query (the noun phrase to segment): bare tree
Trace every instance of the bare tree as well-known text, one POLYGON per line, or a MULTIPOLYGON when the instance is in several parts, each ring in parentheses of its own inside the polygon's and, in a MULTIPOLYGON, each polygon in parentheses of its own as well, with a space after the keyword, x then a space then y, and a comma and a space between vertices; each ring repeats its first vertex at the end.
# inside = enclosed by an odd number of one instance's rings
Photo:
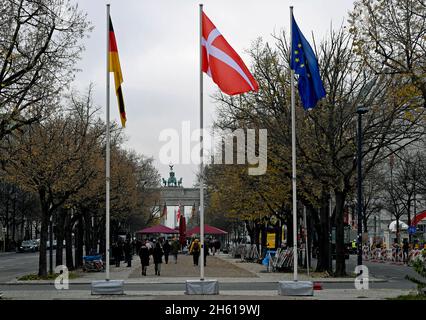
POLYGON ((83 47, 81 41, 90 29, 86 15, 68 0, 3 0, 0 5, 0 141, 6 136, 23 126, 39 121, 52 112, 59 99, 59 93, 72 81, 76 70, 75 63, 80 57, 83 47))

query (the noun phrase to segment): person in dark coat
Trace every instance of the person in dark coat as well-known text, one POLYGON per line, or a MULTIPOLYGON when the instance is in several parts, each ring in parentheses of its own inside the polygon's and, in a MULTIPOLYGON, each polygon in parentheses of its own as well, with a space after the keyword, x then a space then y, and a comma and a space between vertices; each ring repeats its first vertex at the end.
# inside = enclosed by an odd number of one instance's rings
POLYGON ((179 242, 175 237, 171 245, 171 252, 175 259, 175 264, 177 264, 178 253, 179 251, 180 246, 179 242))
POLYGON ((220 251, 221 243, 219 239, 215 239, 214 242, 214 244, 215 252, 219 252, 220 251))
POLYGON ((156 242, 155 246, 152 253, 155 266, 155 274, 159 276, 160 276, 162 260, 162 257, 164 253, 160 243, 158 242, 156 242))
MULTIPOLYGON (((206 266, 206 261, 208 254, 209 256, 209 251, 207 247, 205 247, 204 250, 204 266, 206 266)), ((214 253, 213 254, 214 256, 214 253)))
POLYGON ((139 254, 141 262, 142 270, 142 275, 145 276, 146 276, 147 268, 149 265, 150 253, 149 249, 147 245, 148 240, 147 242, 143 243, 140 249, 139 254))
POLYGON ((113 255, 116 267, 120 267, 121 255, 121 249, 118 243, 116 242, 114 242, 112 248, 112 255, 113 255))
POLYGON ((132 245, 130 241, 130 239, 129 239, 125 241, 124 248, 125 260, 127 263, 127 267, 131 267, 132 255, 132 245))
POLYGON ((136 254, 139 255, 140 248, 142 247, 142 241, 138 239, 136 242, 135 249, 136 247, 136 254))
POLYGON ((163 247, 165 263, 168 264, 168 260, 169 254, 171 250, 171 247, 168 241, 169 240, 165 240, 163 247))
POLYGON ((409 244, 406 238, 403 241, 402 250, 403 248, 403 262, 406 264, 408 264, 409 246, 409 244))

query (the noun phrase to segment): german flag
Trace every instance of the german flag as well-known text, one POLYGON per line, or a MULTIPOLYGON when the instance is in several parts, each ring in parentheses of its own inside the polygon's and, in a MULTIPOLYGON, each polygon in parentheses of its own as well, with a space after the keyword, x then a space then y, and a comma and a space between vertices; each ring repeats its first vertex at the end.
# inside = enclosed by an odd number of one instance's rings
POLYGON ((109 72, 114 72, 115 88, 116 93, 117 97, 122 127, 125 127, 126 121, 126 115, 121 85, 123 81, 121 68, 119 58, 116 40, 114 31, 111 19, 109 16, 109 72))

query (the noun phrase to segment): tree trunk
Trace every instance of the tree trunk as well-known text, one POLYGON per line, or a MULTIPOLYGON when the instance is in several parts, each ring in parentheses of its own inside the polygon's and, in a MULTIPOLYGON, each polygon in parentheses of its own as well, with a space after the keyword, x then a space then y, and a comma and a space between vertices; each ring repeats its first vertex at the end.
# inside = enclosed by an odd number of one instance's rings
POLYGON ((291 214, 290 213, 287 217, 287 225, 286 223, 287 229, 287 239, 286 245, 287 243, 287 248, 293 248, 293 215, 291 214))
MULTIPOLYGON (((321 206, 319 210, 319 215, 312 215, 313 219, 314 219, 313 223, 318 237, 317 258, 316 272, 321 272, 328 271, 331 275, 332 271, 330 267, 330 227, 329 207, 328 194, 323 193, 321 199, 321 206)), ((314 212, 314 209, 311 210, 314 212)))
POLYGON ((260 231, 261 229, 259 224, 257 223, 255 223, 254 234, 254 244, 255 244, 257 249, 260 254, 260 244, 259 240, 260 236, 260 231))
POLYGON ((56 237, 57 241, 56 254, 56 266, 61 265, 63 265, 63 242, 65 237, 64 234, 65 214, 64 210, 59 210, 58 213, 56 224, 56 237))
POLYGON ((84 239, 83 224, 83 219, 81 215, 80 215, 78 219, 77 224, 75 230, 76 230, 75 245, 75 268, 79 268, 82 267, 83 263, 83 248, 84 242, 83 244, 84 239))
POLYGON ((93 248, 93 232, 92 227, 90 214, 87 211, 84 215, 84 232, 85 238, 84 236, 85 246, 85 255, 90 255, 90 253, 93 248))
POLYGON ((262 221, 261 228, 261 247, 262 249, 261 256, 264 257, 266 253, 267 247, 267 225, 263 222, 262 221))
POLYGON ((69 271, 74 270, 73 254, 72 231, 72 223, 70 213, 66 213, 65 224, 65 233, 66 261, 66 265, 69 271))
MULTIPOLYGON (((48 217, 44 217, 41 222, 40 246, 39 251, 39 268, 38 275, 41 276, 47 276, 47 243, 48 233, 49 219, 48 217)), ((44 214, 48 215, 48 213, 43 213, 44 216, 44 214)))
POLYGON ((274 227, 275 237, 275 249, 277 249, 281 247, 282 232, 281 223, 281 222, 280 219, 274 227))
POLYGON ((336 204, 335 220, 336 232, 336 268, 335 277, 341 277, 346 275, 345 256, 344 230, 344 208, 346 193, 341 191, 335 190, 336 204))
POLYGON ((49 209, 49 205, 46 200, 46 191, 42 188, 38 190, 41 208, 41 228, 40 237, 39 268, 38 275, 42 277, 47 276, 47 255, 46 257, 47 250, 47 246, 49 222, 50 218, 49 209))

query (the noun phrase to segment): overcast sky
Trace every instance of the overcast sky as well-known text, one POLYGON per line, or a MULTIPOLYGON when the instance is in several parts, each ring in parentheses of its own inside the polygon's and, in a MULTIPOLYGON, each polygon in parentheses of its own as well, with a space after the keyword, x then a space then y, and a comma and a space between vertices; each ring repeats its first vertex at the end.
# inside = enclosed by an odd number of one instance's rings
MULTIPOLYGON (((105 107, 106 4, 111 3, 111 14, 117 41, 124 81, 122 85, 127 116, 127 123, 125 131, 127 138, 126 147, 144 155, 154 157, 155 165, 163 177, 167 177, 169 169, 167 164, 161 164, 158 160, 159 151, 165 142, 158 141, 162 129, 173 128, 181 132, 182 121, 190 121, 191 129, 196 129, 199 125, 198 83, 199 75, 199 17, 198 13, 200 1, 188 0, 78 0, 79 8, 87 13, 94 29, 86 43, 86 50, 78 67, 83 70, 77 75, 74 87, 82 90, 91 82, 95 83, 95 104, 105 107)), ((316 39, 324 38, 331 24, 338 26, 347 20, 347 14, 353 5, 353 0, 209 0, 203 0, 204 11, 250 69, 251 61, 245 52, 259 36, 273 43, 271 35, 274 31, 289 30, 289 6, 293 4, 295 17, 303 33, 310 39, 312 30, 316 39)), ((204 126, 210 127, 215 117, 215 106, 210 96, 218 89, 209 77, 204 76, 204 126)), ((183 177, 183 185, 190 188, 194 183, 197 165, 174 164, 177 178, 183 177)), ((120 122, 115 94, 111 90, 111 119, 120 122)), ((113 88, 113 80, 111 76, 111 88, 113 88)))

